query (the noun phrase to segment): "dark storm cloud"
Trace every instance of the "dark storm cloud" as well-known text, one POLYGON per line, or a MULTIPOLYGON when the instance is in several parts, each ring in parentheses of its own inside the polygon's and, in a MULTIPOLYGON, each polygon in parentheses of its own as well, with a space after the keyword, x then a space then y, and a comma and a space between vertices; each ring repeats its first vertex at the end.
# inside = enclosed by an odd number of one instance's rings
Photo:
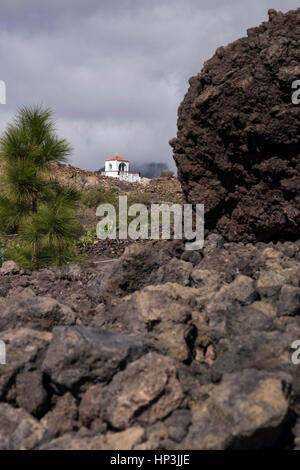
POLYGON ((20 105, 40 103, 53 108, 58 116, 59 132, 70 140, 75 149, 72 161, 75 165, 95 169, 100 167, 106 157, 118 152, 134 161, 161 161, 173 166, 171 151, 167 141, 176 134, 176 120, 177 108, 188 86, 187 79, 200 71, 204 60, 208 59, 216 48, 246 34, 246 29, 267 19, 267 8, 286 10, 299 7, 296 0, 264 0, 213 0, 207 1, 185 0, 8 0, 4 2, 0 0, 0 35, 1 79, 7 82, 7 105, 0 107, 1 114, 0 121, 2 129, 20 105))

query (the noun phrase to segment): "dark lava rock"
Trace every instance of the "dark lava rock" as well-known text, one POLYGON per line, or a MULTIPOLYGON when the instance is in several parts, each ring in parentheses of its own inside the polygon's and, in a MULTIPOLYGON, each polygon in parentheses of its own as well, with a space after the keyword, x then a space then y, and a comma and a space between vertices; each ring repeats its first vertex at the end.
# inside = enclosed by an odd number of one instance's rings
POLYGON ((70 394, 72 393, 67 392, 62 396, 56 397, 56 402, 53 408, 44 416, 40 422, 46 430, 47 440, 51 440, 64 434, 78 429, 78 424, 77 419, 78 415, 78 411, 76 403, 76 399, 70 394))
POLYGON ((299 127, 300 123, 300 108, 292 103, 292 82, 300 78, 300 9, 284 14, 270 10, 269 21, 247 31, 247 36, 217 50, 213 58, 205 62, 202 72, 190 79, 190 87, 179 108, 177 138, 170 140, 186 200, 190 203, 203 203, 205 207, 205 226, 208 232, 215 231, 231 241, 245 241, 285 239, 295 239, 300 233, 300 163, 299 159, 300 147, 299 127))
POLYGON ((92 426, 93 428, 97 427, 99 430, 99 426, 105 430, 106 426, 100 418, 100 413, 102 401, 102 396, 103 384, 97 384, 89 387, 87 391, 83 394, 79 409, 79 415, 80 421, 84 426, 88 427, 92 426))
POLYGON ((104 301, 108 303, 142 288, 147 285, 159 282, 171 282, 175 278, 179 278, 186 284, 188 280, 191 264, 181 260, 180 269, 181 271, 184 265, 184 271, 178 273, 174 271, 174 267, 178 267, 176 263, 176 258, 172 260, 171 267, 166 264, 171 261, 173 255, 180 255, 183 250, 179 243, 158 242, 154 241, 144 245, 137 244, 133 244, 128 247, 120 258, 114 262, 102 273, 92 280, 88 288, 88 294, 92 301, 96 304, 104 301), (176 252, 179 248, 179 253, 176 252))
POLYGON ((43 385, 43 377, 41 371, 35 370, 37 371, 24 372, 18 375, 16 379, 16 384, 17 402, 20 407, 24 409, 29 413, 33 415, 38 415, 42 412, 45 407, 47 400, 47 393, 43 385))
POLYGON ((104 435, 98 435, 90 436, 85 434, 84 429, 79 431, 78 433, 68 433, 59 438, 46 443, 39 447, 40 450, 114 450, 118 449, 127 450, 134 450, 144 437, 144 430, 139 426, 134 426, 121 432, 109 432, 104 435))
POLYGON ((258 449, 271 447, 275 448, 278 441, 285 433, 285 426, 288 409, 288 402, 284 394, 281 380, 275 378, 261 372, 253 370, 245 370, 240 375, 230 374, 225 376, 221 384, 213 388, 205 402, 192 410, 192 422, 187 436, 181 448, 204 450, 219 449, 258 449))
MULTIPOLYGON (((111 309, 105 310, 95 317, 94 324, 98 326, 136 336, 141 337, 147 346, 180 361, 189 362, 193 353, 194 341, 198 324, 202 328, 198 336, 204 338, 207 334, 207 327, 204 320, 199 312, 203 299, 201 290, 185 287, 175 283, 167 283, 159 286, 149 286, 127 297, 122 304, 111 309)), ((203 290, 208 291, 206 285, 203 290)))
POLYGON ((51 297, 49 296, 35 296, 33 292, 30 292, 30 296, 26 293, 10 298, 5 298, 3 302, 0 320, 0 331, 10 328, 14 328, 24 326, 31 328, 37 328, 45 330, 50 329, 54 326, 63 324, 70 325, 75 324, 75 312, 67 305, 61 304, 51 297))
POLYGON ((79 326, 73 327, 58 327, 53 329, 53 339, 48 349, 42 368, 45 373, 50 377, 53 385, 63 390, 70 389, 76 391, 85 389, 87 383, 104 382, 108 382, 118 370, 143 355, 146 351, 144 344, 140 340, 104 330, 94 328, 79 326))
POLYGON ((149 353, 126 367, 126 370, 120 372, 114 376, 110 384, 104 388, 101 397, 101 406, 104 419, 109 422, 111 426, 116 429, 124 429, 132 420, 136 419, 143 424, 154 423, 158 420, 167 416, 174 410, 179 407, 183 398, 182 388, 176 376, 176 367, 174 363, 171 359, 155 353, 149 353))
POLYGON ((191 414, 189 410, 183 409, 179 409, 174 411, 171 416, 166 419, 165 424, 167 426, 169 438, 176 442, 181 442, 186 435, 191 421, 191 414))
POLYGON ((39 445, 45 438, 45 429, 40 423, 24 410, 20 409, 16 409, 6 403, 0 403, 0 450, 24 450, 33 449, 39 445))
POLYGON ((278 315, 282 316, 283 315, 298 315, 300 311, 300 288, 288 285, 284 285, 281 289, 278 306, 278 315))
MULTIPOLYGON (((52 338, 52 333, 48 332, 42 332, 24 328, 19 329, 7 330, 4 332, 0 333, 0 339, 6 346, 7 365, 0 366, 0 399, 2 400, 9 395, 14 398, 17 395, 22 404, 34 411, 43 401, 43 391, 40 391, 36 397, 29 398, 30 393, 37 393, 32 390, 28 381, 25 389, 24 380, 20 380, 17 393, 15 392, 14 385, 15 380, 18 374, 33 368, 39 369, 44 358, 48 346, 52 338), (29 405, 31 399, 33 400, 29 405)), ((33 381, 31 386, 34 387, 33 381)))

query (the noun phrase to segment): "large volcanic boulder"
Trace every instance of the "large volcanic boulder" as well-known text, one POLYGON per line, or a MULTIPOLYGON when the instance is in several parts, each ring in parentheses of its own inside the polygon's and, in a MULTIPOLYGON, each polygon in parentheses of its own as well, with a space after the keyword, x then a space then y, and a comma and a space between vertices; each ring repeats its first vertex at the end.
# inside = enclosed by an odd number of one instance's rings
POLYGON ((273 10, 269 10, 269 21, 256 28, 247 31, 247 36, 217 50, 213 58, 205 62, 202 72, 189 80, 190 87, 179 108, 177 138, 170 140, 187 203, 203 203, 205 207, 205 226, 208 231, 218 232, 231 241, 294 239, 300 236, 300 107, 292 103, 292 82, 300 78, 300 9, 283 14, 273 10))

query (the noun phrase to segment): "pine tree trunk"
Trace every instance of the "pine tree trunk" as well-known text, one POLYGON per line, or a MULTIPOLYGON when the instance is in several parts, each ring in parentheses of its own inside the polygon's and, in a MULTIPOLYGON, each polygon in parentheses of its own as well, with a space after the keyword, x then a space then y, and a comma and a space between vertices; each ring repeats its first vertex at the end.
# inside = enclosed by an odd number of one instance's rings
POLYGON ((35 196, 32 201, 32 212, 35 213, 37 212, 37 199, 35 196))

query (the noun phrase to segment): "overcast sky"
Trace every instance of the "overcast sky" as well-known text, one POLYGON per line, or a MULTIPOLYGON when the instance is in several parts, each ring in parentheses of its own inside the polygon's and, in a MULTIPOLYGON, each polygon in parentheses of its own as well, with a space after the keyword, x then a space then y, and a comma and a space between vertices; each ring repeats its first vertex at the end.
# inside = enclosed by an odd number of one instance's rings
POLYGON ((162 162, 173 168, 172 153, 167 141, 176 135, 177 108, 188 88, 188 78, 201 70, 203 62, 212 56, 216 48, 245 35, 247 28, 255 26, 267 19, 267 9, 273 8, 283 11, 300 7, 300 2, 294 0, 19 0, 0 0, 0 49, 1 65, 0 79, 7 83, 7 105, 0 105, 0 129, 4 129, 20 105, 29 104, 41 104, 54 109, 58 119, 58 133, 69 140, 74 148, 71 163, 82 168, 99 169, 106 158, 113 156, 116 152, 134 162, 162 162))

